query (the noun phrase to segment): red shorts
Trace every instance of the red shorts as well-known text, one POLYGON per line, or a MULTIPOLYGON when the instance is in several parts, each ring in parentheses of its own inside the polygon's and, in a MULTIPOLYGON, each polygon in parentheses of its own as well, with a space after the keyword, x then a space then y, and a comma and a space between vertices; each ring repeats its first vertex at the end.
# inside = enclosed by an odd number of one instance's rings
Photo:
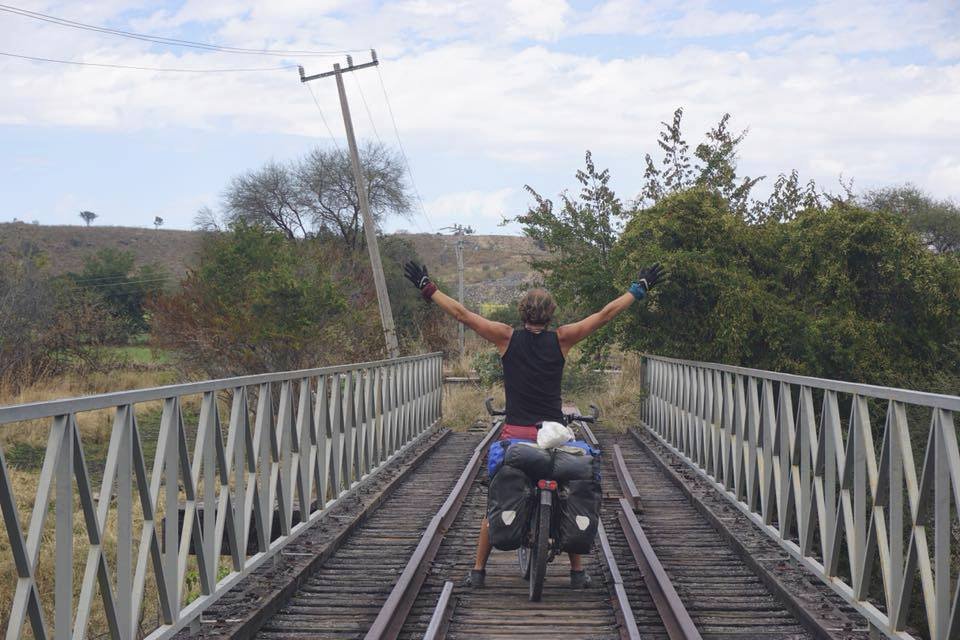
POLYGON ((532 441, 536 442, 538 429, 535 425, 513 425, 505 423, 501 431, 498 440, 514 439, 513 438, 532 441))

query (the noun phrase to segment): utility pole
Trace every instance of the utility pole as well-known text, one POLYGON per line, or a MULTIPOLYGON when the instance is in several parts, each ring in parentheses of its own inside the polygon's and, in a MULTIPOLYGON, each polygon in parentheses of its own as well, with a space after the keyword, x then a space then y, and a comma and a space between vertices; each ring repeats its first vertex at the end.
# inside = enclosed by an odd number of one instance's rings
POLYGON ((369 207, 367 187, 362 173, 354 131, 342 75, 345 73, 379 65, 375 50, 371 50, 371 62, 354 65, 351 55, 346 56, 347 68, 343 70, 338 62, 333 65, 333 71, 307 76, 302 66, 298 66, 301 82, 334 76, 336 80, 342 113, 360 207, 363 218, 363 226, 372 268, 387 352, 390 358, 399 357, 399 350, 389 297, 386 287, 382 263, 379 251, 375 225, 369 207))
MULTIPOLYGON (((453 225, 442 229, 450 229, 457 238, 455 247, 458 269, 458 300, 463 305, 464 295, 463 273, 464 271, 463 259, 464 235, 475 233, 471 227, 458 224, 453 225)), ((461 357, 464 355, 464 327, 462 323, 458 323, 458 339, 459 349, 461 357)))

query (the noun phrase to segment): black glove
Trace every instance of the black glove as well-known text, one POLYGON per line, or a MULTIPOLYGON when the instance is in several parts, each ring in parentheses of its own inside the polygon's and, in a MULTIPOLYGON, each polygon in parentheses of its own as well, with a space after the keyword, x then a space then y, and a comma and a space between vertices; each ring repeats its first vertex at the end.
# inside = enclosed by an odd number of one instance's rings
POLYGON ((406 278, 410 280, 418 289, 423 290, 431 281, 428 275, 426 264, 421 266, 410 260, 404 267, 406 278))
POLYGON ((667 278, 667 273, 660 263, 655 263, 654 265, 641 269, 639 273, 637 282, 644 286, 648 291, 654 287, 658 282, 663 281, 667 278))
POLYGON ((410 261, 404 267, 406 278, 410 280, 421 292, 422 297, 426 300, 430 300, 433 294, 437 291, 437 287, 429 278, 426 265, 418 265, 414 262, 410 261))
POLYGON ((633 282, 629 290, 637 300, 642 300, 650 289, 657 283, 666 279, 667 273, 659 263, 655 263, 653 266, 642 268, 638 275, 637 281, 633 282))

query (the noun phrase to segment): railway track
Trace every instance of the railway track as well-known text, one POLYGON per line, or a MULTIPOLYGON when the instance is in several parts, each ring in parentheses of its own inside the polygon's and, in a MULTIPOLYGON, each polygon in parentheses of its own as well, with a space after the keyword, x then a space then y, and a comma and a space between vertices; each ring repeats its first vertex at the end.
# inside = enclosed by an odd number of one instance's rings
MULTIPOLYGON (((796 639, 817 637, 803 626, 794 614, 774 596, 690 503, 686 496, 660 470, 632 438, 598 430, 605 457, 605 477, 614 477, 614 445, 621 452, 624 466, 640 492, 642 507, 636 518, 701 637, 727 640, 753 638, 762 639, 796 639)), ((612 524, 619 519, 615 509, 605 504, 604 519, 608 530, 620 535, 612 536, 621 565, 626 565, 631 554, 623 529, 612 524)), ((645 611, 650 608, 640 591, 631 591, 631 601, 635 611, 645 611)), ((657 636, 651 630, 643 634, 644 638, 657 636)))
POLYGON ((440 506, 473 451, 484 435, 483 431, 452 434, 425 459, 418 470, 404 481, 328 561, 304 583, 287 603, 261 626, 255 637, 266 639, 323 638, 359 638, 369 629, 433 515, 440 506))
POLYGON ((604 500, 601 533, 586 566, 595 579, 589 589, 573 590, 569 587, 569 563, 564 555, 550 563, 542 602, 528 602, 528 583, 520 577, 515 553, 494 552, 490 558, 485 589, 471 590, 459 586, 474 560, 477 530, 486 508, 485 451, 496 432, 456 434, 433 454, 316 574, 259 630, 260 638, 451 638, 599 638, 740 639, 863 638, 859 632, 846 635, 803 626, 798 618, 751 570, 633 438, 597 430, 581 425, 582 433, 603 448, 604 500))

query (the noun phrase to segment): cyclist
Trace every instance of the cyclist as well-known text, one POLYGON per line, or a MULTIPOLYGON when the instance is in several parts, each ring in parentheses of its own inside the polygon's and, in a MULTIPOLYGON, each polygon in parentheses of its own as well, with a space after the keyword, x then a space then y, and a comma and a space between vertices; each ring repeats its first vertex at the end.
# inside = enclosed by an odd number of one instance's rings
MULTIPOLYGON (((524 328, 516 330, 504 323, 492 321, 470 311, 456 300, 441 292, 429 278, 426 266, 410 262, 405 266, 406 276, 420 291, 425 300, 434 302, 448 314, 494 345, 501 356, 506 402, 506 420, 499 439, 518 438, 536 441, 538 423, 545 420, 562 421, 561 382, 565 358, 573 346, 609 322, 633 303, 644 298, 649 289, 665 278, 666 273, 659 263, 641 270, 627 292, 609 303, 601 310, 577 322, 560 326, 554 331, 547 330, 557 308, 551 296, 545 289, 532 289, 523 296, 519 304, 519 314, 524 328)), ((484 517, 479 534, 475 565, 465 581, 467 586, 482 587, 485 579, 485 566, 492 548, 489 538, 488 522, 484 517)), ((570 553, 571 587, 584 588, 590 584, 590 578, 584 569, 582 556, 570 553)))

